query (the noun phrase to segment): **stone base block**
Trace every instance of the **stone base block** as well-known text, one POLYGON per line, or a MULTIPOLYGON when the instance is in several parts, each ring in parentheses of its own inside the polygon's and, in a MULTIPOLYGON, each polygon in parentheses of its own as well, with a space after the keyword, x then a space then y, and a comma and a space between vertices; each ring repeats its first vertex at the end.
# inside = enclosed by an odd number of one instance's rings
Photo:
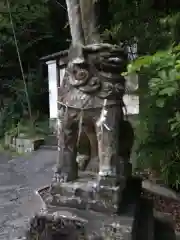
MULTIPOLYGON (((71 207, 79 209, 89 209, 100 212, 116 213, 118 210, 119 203, 121 199, 122 190, 120 185, 115 187, 107 186, 101 186, 97 185, 97 179, 92 175, 88 177, 83 177, 74 182, 59 183, 53 184, 48 188, 43 188, 38 191, 44 201, 49 205, 56 206, 64 206, 71 207)), ((123 187, 124 189, 124 184, 123 187)))
MULTIPOLYGON (((94 188, 93 185, 96 181, 93 179, 81 178, 77 183, 66 183, 59 185, 47 186, 37 191, 41 199, 45 203, 42 211, 31 219, 30 225, 27 231, 25 240, 32 240, 36 239, 43 240, 55 240, 59 239, 68 240, 116 240, 120 239, 125 240, 154 240, 154 224, 153 207, 150 201, 140 197, 140 188, 139 180, 131 179, 127 185, 131 192, 131 187, 133 187, 136 194, 133 193, 134 197, 139 200, 131 203, 124 213, 113 213, 112 209, 109 213, 106 204, 102 210, 97 203, 102 203, 104 199, 110 199, 111 196, 110 208, 112 205, 112 197, 114 193, 117 197, 117 192, 113 193, 111 189, 106 189, 108 193, 101 192, 101 190, 97 193, 90 194, 94 188), (91 201, 95 202, 96 209, 91 206, 91 201)), ((127 202, 127 198, 123 199, 127 202)))
POLYGON ((57 239, 76 240, 110 240, 108 239, 115 240, 121 239, 126 240, 136 239, 133 238, 134 218, 136 216, 122 216, 124 217, 106 215, 88 211, 81 211, 76 209, 62 208, 60 209, 52 210, 52 209, 47 212, 41 213, 35 216, 31 221, 29 230, 27 232, 27 240, 32 240, 36 239, 43 240, 53 240, 57 239))

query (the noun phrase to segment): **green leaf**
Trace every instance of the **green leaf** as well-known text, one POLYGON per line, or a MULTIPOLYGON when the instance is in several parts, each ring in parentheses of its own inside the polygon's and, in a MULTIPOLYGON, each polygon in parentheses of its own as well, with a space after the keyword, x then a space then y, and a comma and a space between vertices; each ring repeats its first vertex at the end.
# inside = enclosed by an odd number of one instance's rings
POLYGON ((176 77, 177 73, 176 69, 172 69, 170 70, 168 76, 169 74, 169 80, 172 81, 176 80, 176 77))
POLYGON ((158 72, 158 76, 163 80, 167 80, 168 79, 167 74, 165 70, 161 70, 163 71, 158 72))
POLYGON ((124 72, 120 74, 122 75, 120 76, 124 76, 124 77, 128 76, 128 72, 124 72))
POLYGON ((156 102, 156 106, 160 108, 163 108, 165 104, 165 103, 164 99, 157 99, 156 102))
POLYGON ((166 95, 170 97, 171 96, 173 96, 176 91, 177 90, 173 87, 167 87, 169 88, 165 88, 160 91, 159 90, 159 95, 162 95, 160 96, 165 95, 166 95))
POLYGON ((180 123, 180 112, 176 112, 175 116, 178 122, 179 121, 180 123))
POLYGON ((153 79, 152 77, 149 83, 150 84, 157 84, 161 82, 161 78, 155 77, 153 79))
POLYGON ((176 70, 179 70, 180 68, 180 63, 175 65, 176 70))

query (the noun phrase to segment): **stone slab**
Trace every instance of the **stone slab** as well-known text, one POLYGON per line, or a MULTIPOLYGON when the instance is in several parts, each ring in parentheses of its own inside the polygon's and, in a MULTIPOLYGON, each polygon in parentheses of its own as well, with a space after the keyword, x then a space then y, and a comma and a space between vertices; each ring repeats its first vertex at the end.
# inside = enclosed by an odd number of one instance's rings
POLYGON ((166 186, 160 185, 152 182, 148 180, 143 180, 142 183, 142 188, 150 192, 154 193, 158 195, 164 196, 164 197, 180 201, 180 195, 178 194, 177 193, 166 186))
POLYGON ((14 149, 20 154, 28 152, 31 152, 37 150, 43 143, 44 145, 44 140, 43 138, 31 139, 28 138, 23 136, 15 137, 14 137, 10 135, 6 134, 5 137, 5 145, 13 149, 14 149))

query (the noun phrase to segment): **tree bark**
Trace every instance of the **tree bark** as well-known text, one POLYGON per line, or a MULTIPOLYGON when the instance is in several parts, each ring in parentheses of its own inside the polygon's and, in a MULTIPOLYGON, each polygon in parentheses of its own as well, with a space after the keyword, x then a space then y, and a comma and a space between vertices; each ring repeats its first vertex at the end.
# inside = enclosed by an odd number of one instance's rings
POLYGON ((80 1, 81 15, 82 25, 84 32, 84 34, 85 44, 89 44, 98 43, 100 42, 100 36, 97 29, 97 26, 95 12, 95 0, 78 0, 80 1))
POLYGON ((84 39, 82 24, 81 17, 81 11, 80 7, 79 0, 66 0, 67 9, 69 22, 71 35, 72 37, 72 44, 73 46, 84 45, 85 42, 84 39))

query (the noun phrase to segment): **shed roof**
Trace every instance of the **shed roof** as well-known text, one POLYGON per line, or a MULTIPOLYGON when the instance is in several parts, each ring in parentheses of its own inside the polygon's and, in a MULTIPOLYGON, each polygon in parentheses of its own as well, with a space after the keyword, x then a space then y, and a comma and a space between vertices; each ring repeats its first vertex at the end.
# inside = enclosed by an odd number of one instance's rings
POLYGON ((63 50, 65 51, 62 51, 54 53, 51 54, 40 58, 40 61, 44 62, 52 60, 56 60, 60 58, 62 58, 68 56, 68 50, 63 50))

